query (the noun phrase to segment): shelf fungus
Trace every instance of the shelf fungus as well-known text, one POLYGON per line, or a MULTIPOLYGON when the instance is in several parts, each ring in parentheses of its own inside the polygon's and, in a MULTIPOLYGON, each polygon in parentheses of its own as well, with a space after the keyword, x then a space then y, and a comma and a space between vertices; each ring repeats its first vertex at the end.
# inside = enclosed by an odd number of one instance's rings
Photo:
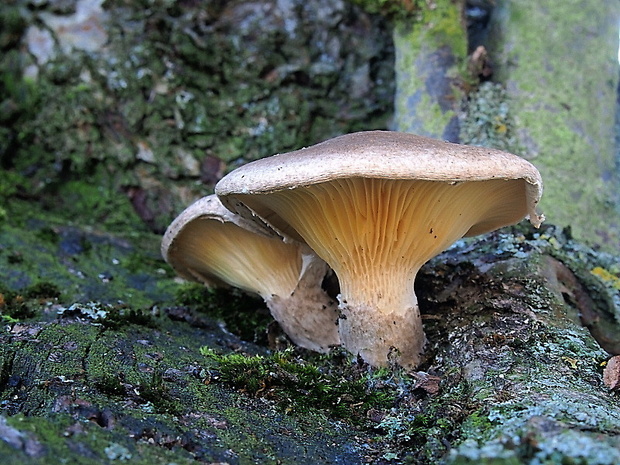
POLYGON ((340 283, 339 307, 340 311, 339 329, 341 342, 347 350, 375 366, 395 364, 411 369, 419 364, 425 343, 425 337, 414 288, 415 276, 422 265, 461 237, 480 234, 518 222, 527 216, 537 228, 544 218, 535 211, 542 193, 542 181, 536 167, 520 157, 494 149, 453 144, 410 134, 384 131, 369 131, 344 135, 307 148, 262 159, 243 166, 226 175, 216 186, 216 193, 227 208, 251 220, 257 217, 284 237, 306 244, 334 270, 340 283))
POLYGON ((329 269, 323 260, 319 259, 306 245, 299 243, 286 243, 274 234, 270 235, 265 230, 225 209, 215 195, 211 195, 198 200, 181 213, 169 226, 163 238, 161 248, 164 259, 184 278, 213 286, 229 285, 259 295, 263 298, 275 319, 295 344, 319 352, 327 352, 331 346, 339 345, 337 303, 321 289, 321 284, 329 269))

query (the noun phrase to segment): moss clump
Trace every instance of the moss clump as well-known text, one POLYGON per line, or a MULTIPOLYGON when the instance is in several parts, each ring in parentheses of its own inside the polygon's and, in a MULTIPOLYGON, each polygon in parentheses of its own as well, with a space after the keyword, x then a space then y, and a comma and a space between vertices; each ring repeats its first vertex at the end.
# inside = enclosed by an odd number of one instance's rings
POLYGON ((298 413, 310 412, 317 409, 322 411, 335 418, 344 419, 355 424, 363 423, 370 408, 378 409, 392 407, 397 393, 389 389, 369 389, 369 376, 359 374, 348 377, 328 373, 317 366, 295 357, 292 350, 280 351, 268 356, 248 356, 236 353, 221 355, 206 347, 201 349, 201 353, 213 364, 211 382, 224 382, 252 396, 265 397, 274 400, 287 411, 294 411, 298 413))
POLYGON ((380 14, 388 18, 398 20, 412 17, 422 9, 425 5, 425 3, 419 0, 352 0, 353 3, 358 5, 371 14, 380 14))
POLYGON ((213 318, 224 322, 228 330, 242 339, 248 341, 263 344, 267 344, 267 327, 274 321, 265 305, 261 299, 243 293, 236 289, 214 288, 208 288, 200 284, 192 283, 187 283, 178 288, 176 295, 177 304, 188 306, 213 318))
POLYGON ((43 299, 58 300, 61 296, 61 292, 57 286, 49 282, 38 282, 34 284, 18 290, 12 290, 0 285, 0 315, 2 319, 9 322, 31 318, 37 315, 37 310, 38 306, 36 301, 43 299))
POLYGON ((44 207, 53 211, 61 218, 70 221, 78 217, 83 225, 91 225, 113 231, 147 232, 147 228, 144 223, 140 221, 134 210, 128 197, 119 192, 118 187, 112 184, 105 173, 93 172, 88 181, 80 180, 75 180, 48 186, 47 195, 41 198, 41 202, 44 207))
POLYGON ((117 305, 110 308, 105 318, 101 319, 101 324, 104 329, 119 329, 129 325, 136 325, 151 328, 157 328, 157 322, 151 313, 147 310, 131 308, 124 305, 117 305))
POLYGON ((184 406, 182 402, 174 397, 169 383, 164 382, 161 368, 154 368, 152 376, 148 379, 135 385, 127 383, 120 373, 104 373, 96 379, 94 383, 99 392, 114 399, 125 399, 130 398, 140 406, 141 410, 151 413, 176 415, 180 415, 187 410, 187 406, 184 406))
POLYGON ((39 298, 50 298, 57 299, 61 297, 61 292, 59 288, 55 284, 48 282, 40 282, 32 285, 27 288, 23 292, 26 298, 34 299, 39 298))

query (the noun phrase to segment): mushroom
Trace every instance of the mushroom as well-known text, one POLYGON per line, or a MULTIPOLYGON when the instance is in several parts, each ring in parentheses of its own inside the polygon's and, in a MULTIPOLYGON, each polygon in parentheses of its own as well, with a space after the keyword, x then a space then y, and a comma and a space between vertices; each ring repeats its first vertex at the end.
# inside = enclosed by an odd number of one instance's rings
POLYGON ((257 216, 285 237, 305 242, 335 271, 340 284, 339 307, 342 315, 338 326, 343 347, 376 367, 395 363, 411 369, 420 363, 425 337, 414 288, 414 279, 421 266, 461 237, 481 234, 519 221, 527 215, 536 228, 545 219, 534 211, 542 192, 542 181, 535 167, 521 157, 493 149, 453 144, 411 134, 383 131, 370 131, 344 135, 311 147, 258 160, 232 171, 216 184, 216 193, 227 208, 249 218, 257 216))
POLYGON ((273 316, 293 342, 300 346, 320 352, 327 352, 331 346, 339 345, 337 304, 320 287, 328 269, 327 265, 306 246, 299 243, 286 243, 280 238, 225 209, 214 194, 198 200, 182 212, 170 225, 164 235, 161 246, 162 255, 181 277, 211 286, 230 285, 262 296, 273 316))

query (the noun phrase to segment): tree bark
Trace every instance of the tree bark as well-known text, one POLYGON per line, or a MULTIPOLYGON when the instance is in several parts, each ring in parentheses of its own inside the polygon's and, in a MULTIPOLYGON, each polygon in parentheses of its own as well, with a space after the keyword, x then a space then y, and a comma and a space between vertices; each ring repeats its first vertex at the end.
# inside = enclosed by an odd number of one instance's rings
MULTIPOLYGON (((602 383, 602 367, 610 356, 581 324, 582 315, 596 313, 613 317, 606 324, 613 326, 618 342, 618 308, 611 303, 612 290, 607 290, 607 303, 599 306, 587 298, 588 292, 594 296, 593 287, 587 288, 581 282, 590 282, 588 260, 575 261, 575 244, 560 235, 546 235, 541 239, 522 241, 519 236, 493 235, 470 245, 455 247, 430 263, 420 283, 422 311, 426 313, 433 357, 429 371, 437 370, 442 376, 442 390, 439 395, 454 416, 464 418, 458 425, 458 441, 447 447, 438 447, 438 456, 427 455, 428 459, 444 459, 451 464, 476 464, 559 463, 613 464, 620 462, 620 402, 602 383)), ((429 440, 441 445, 450 437, 445 433, 429 440)))
POLYGON ((522 149, 520 154, 534 163, 541 171, 546 186, 541 206, 550 222, 570 226, 577 237, 591 244, 601 244, 610 249, 620 250, 620 175, 616 161, 615 130, 616 97, 618 82, 618 26, 620 18, 620 5, 612 0, 580 2, 572 1, 498 0, 492 12, 487 45, 494 70, 493 80, 504 84, 508 94, 511 111, 516 121, 517 137, 522 149))
POLYGON ((395 130, 444 139, 457 143, 459 134, 458 111, 462 98, 462 92, 459 85, 467 53, 467 37, 463 17, 463 5, 462 1, 441 0, 423 8, 419 13, 420 17, 401 19, 394 24, 393 36, 395 51, 395 71, 396 85, 394 125, 395 130))

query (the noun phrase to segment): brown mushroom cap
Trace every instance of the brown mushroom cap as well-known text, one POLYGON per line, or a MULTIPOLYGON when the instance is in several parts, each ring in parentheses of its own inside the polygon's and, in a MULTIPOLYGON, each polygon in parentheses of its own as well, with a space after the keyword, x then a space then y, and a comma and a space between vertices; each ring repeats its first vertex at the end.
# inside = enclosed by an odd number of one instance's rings
POLYGON ((252 223, 228 211, 213 194, 198 200, 181 213, 171 224, 164 235, 161 246, 163 258, 184 278, 213 286, 230 285, 260 295, 266 302, 274 317, 295 343, 309 349, 325 352, 330 346, 339 344, 336 324, 338 315, 334 302, 320 289, 320 284, 328 269, 324 262, 317 257, 304 245, 297 243, 286 243, 276 236, 267 234, 252 223))
MULTIPOLYGON (((216 193, 227 207, 236 212, 232 197, 241 194, 263 194, 331 181, 351 178, 400 179, 443 182, 454 184, 470 181, 488 181, 492 180, 523 181, 520 197, 496 212, 493 219, 483 218, 467 231, 468 236, 480 234, 517 222, 527 216, 537 228, 545 218, 535 212, 542 193, 543 187, 540 174, 534 166, 523 158, 496 149, 450 143, 412 134, 386 131, 367 131, 343 135, 301 150, 276 155, 247 164, 228 174, 216 187, 216 193)), ((283 222, 273 219, 279 226, 296 236, 295 232, 283 222)))
POLYGON ((298 247, 267 236, 264 230, 258 228, 252 223, 226 209, 215 196, 207 196, 196 201, 181 213, 169 226, 163 237, 161 247, 163 257, 175 270, 178 274, 186 279, 210 285, 220 286, 226 284, 234 286, 249 292, 254 292, 265 298, 272 294, 287 295, 291 293, 297 284, 302 265, 302 261, 298 247))
POLYGON ((542 192, 542 181, 535 167, 520 157, 493 149, 452 144, 410 134, 381 131, 371 131, 346 135, 300 150, 252 162, 228 174, 216 185, 216 193, 227 207, 250 219, 256 215, 283 235, 305 242, 334 269, 341 285, 341 308, 344 318, 340 321, 341 338, 345 347, 375 365, 385 365, 392 356, 401 365, 411 367, 418 363, 424 340, 413 284, 416 273, 424 263, 463 236, 484 233, 519 221, 527 215, 536 227, 543 219, 535 210, 542 192))

